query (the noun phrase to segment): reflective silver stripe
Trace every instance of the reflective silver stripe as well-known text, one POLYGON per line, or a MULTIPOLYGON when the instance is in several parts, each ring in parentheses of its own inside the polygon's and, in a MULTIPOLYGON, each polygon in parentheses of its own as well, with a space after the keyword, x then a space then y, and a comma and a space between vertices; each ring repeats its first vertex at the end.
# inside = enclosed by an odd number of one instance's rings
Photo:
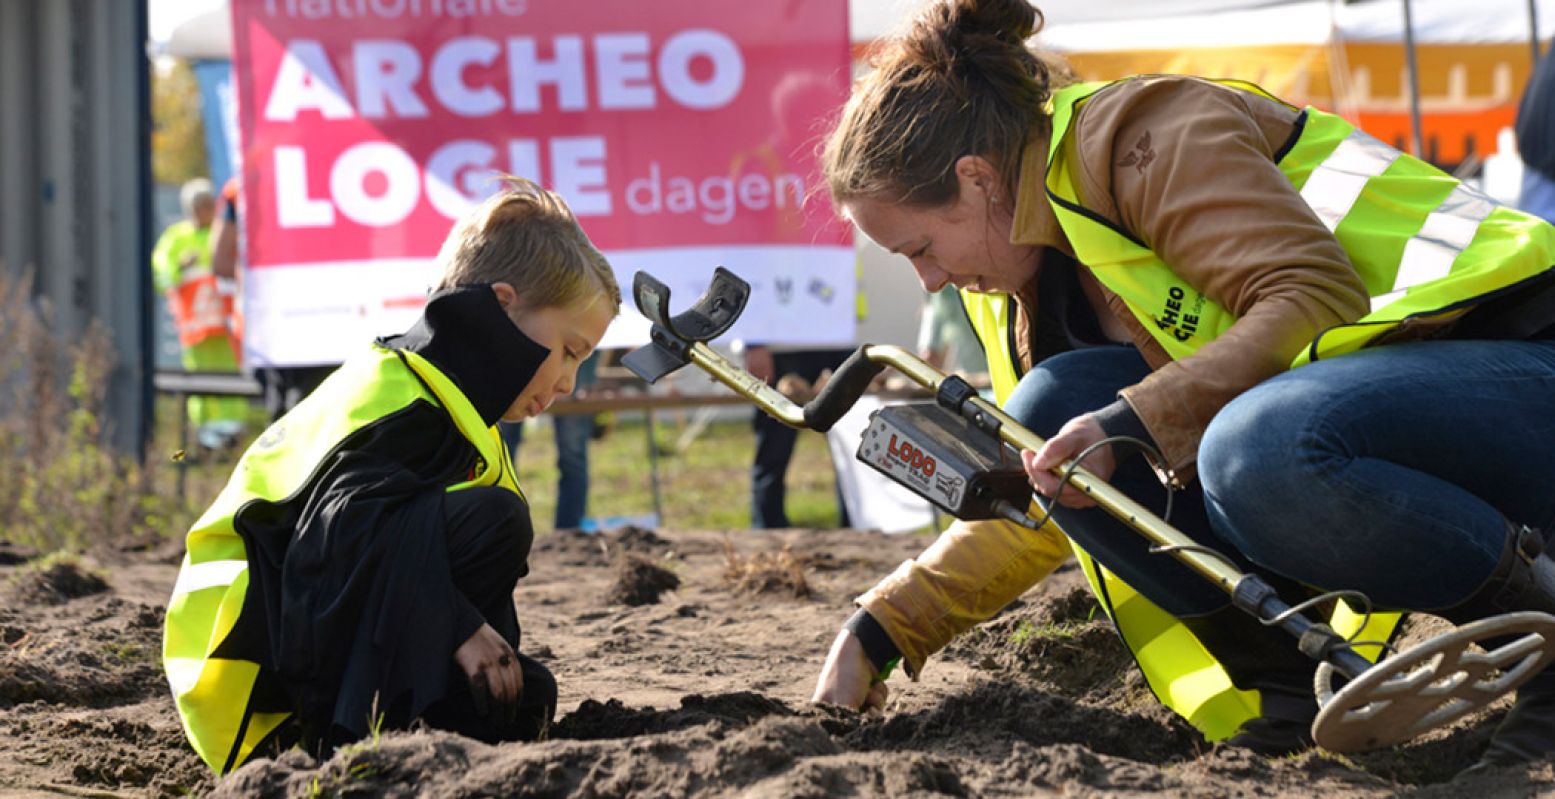
POLYGON ((1395 291, 1446 276, 1453 262, 1460 253, 1469 246, 1481 222, 1490 215, 1497 205, 1492 199, 1459 184, 1439 207, 1428 215, 1421 229, 1406 245, 1394 286, 1395 291))
POLYGON ((1369 180, 1383 173, 1400 155, 1398 151, 1357 129, 1349 134, 1328 157, 1315 167, 1300 192, 1303 199, 1332 233, 1354 205, 1369 180))
POLYGON ((247 562, 243 560, 218 560, 199 563, 186 563, 181 569, 172 594, 175 598, 184 594, 208 588, 231 585, 247 568, 247 562))
POLYGON ((1419 232, 1406 243, 1392 291, 1372 299, 1371 307, 1375 310, 1402 297, 1406 289, 1448 276, 1455 260, 1471 243, 1480 225, 1499 205, 1490 197, 1460 184, 1441 204, 1428 215, 1419 232))

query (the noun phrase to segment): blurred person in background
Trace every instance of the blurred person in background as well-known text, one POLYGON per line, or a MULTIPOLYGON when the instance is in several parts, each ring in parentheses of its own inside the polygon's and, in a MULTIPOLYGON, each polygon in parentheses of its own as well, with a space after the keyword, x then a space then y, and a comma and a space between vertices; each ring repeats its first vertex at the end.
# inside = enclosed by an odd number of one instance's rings
MULTIPOLYGON (((184 184, 180 191, 180 206, 185 218, 166 228, 152 254, 154 285, 164 295, 178 334, 184 369, 197 372, 239 372, 240 345, 234 311, 236 251, 235 204, 230 199, 220 204, 225 233, 219 261, 213 258, 212 229, 218 215, 218 202, 210 181, 199 177, 184 184)), ((242 397, 195 397, 187 399, 187 413, 196 430, 197 444, 205 450, 225 450, 232 447, 245 428, 248 404, 242 397)))
MULTIPOLYGON (((831 79, 812 72, 796 72, 785 77, 774 89, 769 101, 777 125, 768 140, 735 157, 730 169, 731 178, 753 172, 773 177, 794 170, 793 164, 805 149, 816 147, 827 115, 834 113, 841 99, 831 79)), ((800 432, 757 410, 751 419, 756 443, 751 472, 751 526, 758 529, 774 529, 792 526, 786 510, 786 476, 800 432)), ((824 374, 836 369, 853 350, 852 346, 813 347, 776 342, 746 342, 743 346, 744 366, 751 374, 789 395, 808 392, 824 374)), ((803 208, 791 206, 779 216, 779 224, 801 230, 803 208)), ((868 311, 856 265, 855 319, 862 320, 868 311)), ((840 528, 849 526, 848 513, 839 490, 837 504, 840 528)), ((806 290, 833 296, 834 290, 828 286, 810 286, 806 290)), ((779 303, 786 303, 780 291, 779 303)))
POLYGON ((1538 62, 1520 101, 1515 123, 1518 151, 1524 164, 1521 193, 1518 204, 1521 209, 1550 221, 1555 221, 1555 56, 1549 55, 1554 43, 1545 46, 1545 54, 1538 62))
POLYGON ((917 348, 920 357, 938 369, 963 375, 986 375, 987 362, 981 346, 971 325, 958 292, 952 287, 948 286, 928 295, 921 312, 917 348))

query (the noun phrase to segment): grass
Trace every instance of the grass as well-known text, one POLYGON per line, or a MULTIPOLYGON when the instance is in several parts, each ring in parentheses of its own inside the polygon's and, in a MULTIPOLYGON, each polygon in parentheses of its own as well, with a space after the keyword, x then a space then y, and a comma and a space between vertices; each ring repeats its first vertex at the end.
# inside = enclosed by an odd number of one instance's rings
MULTIPOLYGON (((655 414, 654 432, 656 440, 661 526, 682 529, 741 529, 750 527, 750 469, 754 454, 754 437, 748 418, 710 423, 677 454, 673 445, 690 423, 689 415, 655 414)), ((590 442, 589 517, 638 516, 655 512, 645 414, 617 413, 619 420, 603 439, 590 442)), ((814 433, 800 434, 786 480, 789 522, 796 527, 835 527, 839 519, 834 475, 824 437, 814 433)), ((555 490, 559 474, 555 466, 556 452, 551 426, 544 422, 527 430, 518 457, 520 482, 530 500, 537 529, 548 529, 554 516, 555 490)))

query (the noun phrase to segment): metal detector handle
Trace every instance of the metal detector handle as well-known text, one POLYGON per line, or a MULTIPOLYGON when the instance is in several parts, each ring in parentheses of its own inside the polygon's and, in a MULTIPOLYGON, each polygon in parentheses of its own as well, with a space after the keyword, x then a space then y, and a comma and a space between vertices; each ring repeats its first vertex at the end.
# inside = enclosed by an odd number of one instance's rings
POLYGON ((871 383, 885 369, 885 364, 871 361, 865 351, 870 345, 861 346, 850 355, 832 375, 817 396, 803 407, 803 415, 806 426, 815 431, 824 433, 830 430, 838 420, 847 413, 867 390, 871 383))

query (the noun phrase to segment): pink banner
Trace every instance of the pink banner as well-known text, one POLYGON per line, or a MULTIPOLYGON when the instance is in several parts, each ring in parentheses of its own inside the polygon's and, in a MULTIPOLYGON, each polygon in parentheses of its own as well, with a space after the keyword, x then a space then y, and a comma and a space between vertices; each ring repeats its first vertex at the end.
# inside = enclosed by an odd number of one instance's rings
MULTIPOLYGON (((846 97, 850 72, 845 0, 816 0, 746 3, 664 0, 233 0, 234 63, 243 151, 244 222, 250 283, 273 268, 374 263, 420 275, 455 217, 496 188, 494 174, 507 173, 534 178, 564 195, 595 242, 609 254, 674 250, 725 253, 731 248, 776 248, 788 257, 807 248, 851 251, 851 230, 836 221, 817 177, 815 148, 825 127, 846 97)), ((418 303, 416 280, 389 278, 403 290, 328 309, 291 307, 293 317, 368 314, 418 303)), ((272 285, 256 322, 289 308, 272 285)), ((756 257, 749 268, 758 283, 773 260, 756 257)), ((686 264, 704 276, 714 263, 686 264)))
POLYGON ((535 177, 566 195, 600 246, 613 249, 695 244, 844 242, 826 228, 832 213, 813 192, 816 124, 847 96, 846 3, 836 0, 764 3, 640 0, 466 2, 427 0, 239 0, 233 5, 251 266, 432 255, 468 199, 489 194, 492 170, 535 177))

